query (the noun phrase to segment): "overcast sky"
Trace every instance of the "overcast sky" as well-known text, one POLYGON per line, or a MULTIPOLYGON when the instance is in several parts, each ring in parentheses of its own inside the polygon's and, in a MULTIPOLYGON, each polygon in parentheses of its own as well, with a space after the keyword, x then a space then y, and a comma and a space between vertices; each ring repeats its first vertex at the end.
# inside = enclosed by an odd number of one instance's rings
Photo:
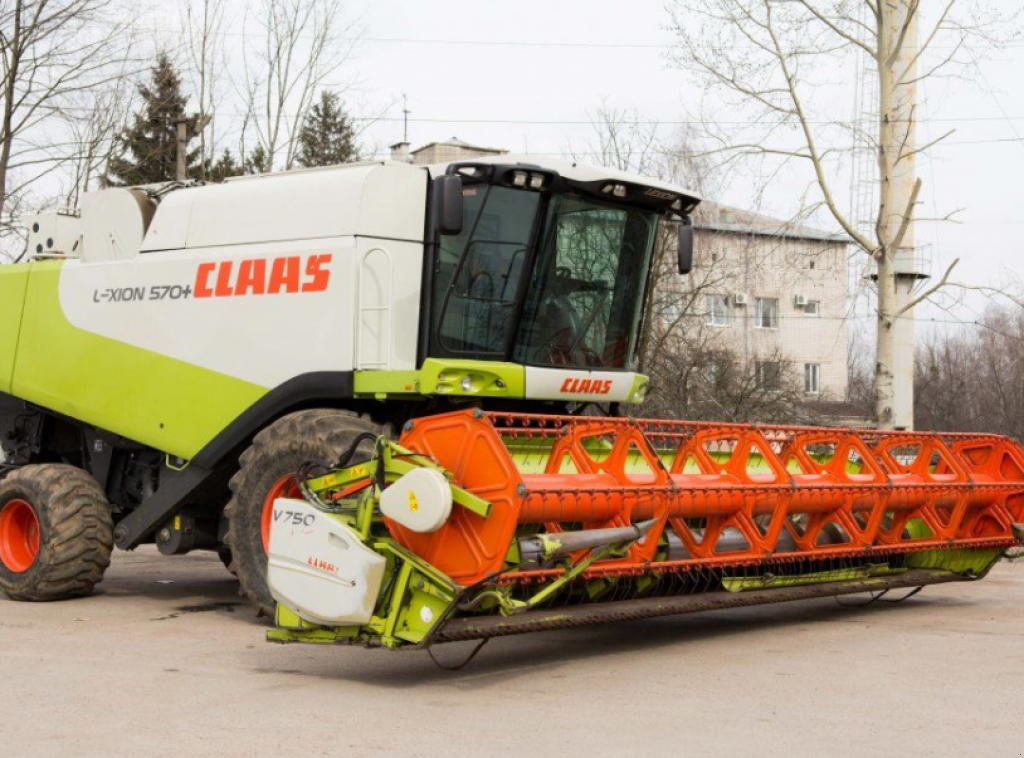
MULTIPOLYGON (((386 116, 365 131, 363 144, 382 149, 402 138, 402 96, 407 95, 412 146, 455 137, 474 143, 539 154, 563 155, 571 148, 578 153, 593 133, 589 123, 600 102, 664 123, 660 134, 668 142, 688 112, 694 112, 701 94, 685 74, 669 62, 673 39, 664 0, 373 0, 352 1, 348 7, 361 39, 347 65, 334 76, 334 85, 348 86, 349 111, 356 117, 386 116)), ((934 270, 940 271, 956 257, 962 260, 959 280, 974 284, 999 284, 1024 277, 1024 124, 1024 42, 1019 39, 1003 50, 983 49, 988 59, 970 81, 947 79, 927 83, 921 95, 925 122, 918 133, 922 143, 954 127, 956 132, 946 145, 934 148, 917 166, 924 183, 921 215, 940 216, 961 207, 960 224, 920 222, 917 243, 930 246, 934 270)), ((783 218, 799 211, 799 185, 783 182, 771 196, 769 210, 783 218)), ((854 106, 852 81, 826 103, 829 118, 849 120, 854 106)), ((751 181, 733 180, 720 200, 737 205, 750 204, 751 181)), ((956 310, 956 317, 970 322, 985 305, 976 295, 956 310)), ((243 2, 239 3, 225 44, 239 46, 243 2)), ((1022 6, 1018 1, 994 0, 988 4, 1010 12, 1022 6)), ((922 315, 945 320, 951 316, 932 308, 922 315)), ((819 225, 828 227, 829 219, 818 216, 819 225)), ((161 5, 161 13, 172 14, 171 6, 161 5)), ((926 3, 929 13, 940 4, 926 3)))

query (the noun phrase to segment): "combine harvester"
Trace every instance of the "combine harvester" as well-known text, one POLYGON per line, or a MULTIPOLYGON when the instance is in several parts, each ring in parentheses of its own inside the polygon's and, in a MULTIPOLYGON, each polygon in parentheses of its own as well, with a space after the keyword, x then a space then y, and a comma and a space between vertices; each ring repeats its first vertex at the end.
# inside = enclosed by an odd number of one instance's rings
POLYGON ((164 555, 215 550, 238 578, 242 593, 275 621, 274 641, 417 647, 601 622, 895 589, 977 579, 1021 540, 1024 517, 1024 449, 1004 437, 712 424, 628 418, 623 406, 643 402, 648 379, 634 371, 659 222, 678 225, 679 273, 689 272, 692 256, 693 193, 642 177, 553 160, 540 165, 503 156, 436 167, 370 163, 233 180, 221 185, 168 185, 88 193, 79 212, 29 218, 29 262, 0 268, 0 587, 19 600, 54 600, 88 594, 103 577, 112 551, 154 542, 164 555))

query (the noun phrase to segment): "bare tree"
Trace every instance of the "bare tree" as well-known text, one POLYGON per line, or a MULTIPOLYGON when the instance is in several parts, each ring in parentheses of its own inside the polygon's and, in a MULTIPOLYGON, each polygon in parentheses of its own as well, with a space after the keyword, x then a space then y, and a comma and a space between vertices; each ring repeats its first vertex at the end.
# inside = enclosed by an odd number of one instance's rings
POLYGON ((575 158, 624 171, 636 172, 643 175, 660 176, 666 172, 667 164, 656 124, 643 119, 638 110, 629 111, 611 106, 607 100, 603 100, 591 115, 591 136, 582 141, 583 151, 576 151, 571 144, 567 152, 575 158))
POLYGON ((74 208, 79 206, 82 194, 102 184, 109 160, 120 151, 119 137, 130 118, 134 94, 133 82, 126 71, 124 76, 113 79, 103 88, 72 99, 78 105, 63 109, 61 114, 69 137, 75 149, 69 153, 61 168, 61 173, 66 175, 64 192, 55 200, 61 207, 74 208))
POLYGON ((243 134, 251 132, 267 157, 271 168, 291 168, 295 162, 296 141, 303 119, 321 90, 332 76, 345 64, 353 50, 351 38, 355 24, 343 25, 344 11, 342 0, 260 0, 249 19, 259 30, 259 48, 246 45, 244 77, 246 112, 243 134))
POLYGON ((216 116, 222 93, 222 72, 226 70, 223 36, 227 4, 213 0, 186 0, 182 10, 182 24, 185 34, 185 44, 193 90, 198 105, 197 122, 209 120, 208 125, 198 133, 201 157, 200 166, 201 177, 206 179, 206 172, 218 157, 218 125, 216 116))
POLYGON ((715 93, 724 97, 731 113, 728 128, 712 123, 705 136, 710 140, 707 154, 718 156, 724 165, 753 157, 770 173, 795 164, 808 167, 817 200, 808 211, 824 208, 861 251, 873 260, 877 277, 877 339, 873 390, 876 421, 883 426, 892 425, 896 321, 948 283, 956 260, 934 285, 907 298, 897 294, 896 258, 906 242, 921 190, 921 180, 913 181, 913 160, 949 135, 920 146, 913 141, 918 118, 912 93, 918 82, 968 64, 972 38, 985 37, 999 21, 987 7, 983 13, 957 12, 970 0, 943 0, 925 29, 922 0, 673 0, 673 26, 678 38, 676 61, 715 93), (875 152, 879 169, 879 202, 873 230, 864 230, 842 210, 838 180, 848 147, 836 147, 852 139, 875 152), (838 81, 851 89, 852 55, 868 55, 878 76, 878 119, 869 130, 859 131, 829 116, 823 91, 838 81))
POLYGON ((75 123, 84 102, 86 110, 97 109, 105 96, 101 93, 124 78, 131 46, 130 21, 122 21, 115 0, 0 0, 0 120, 0 230, 9 231, 11 216, 25 204, 29 190, 35 183, 61 169, 71 158, 90 148, 81 144, 74 128, 69 132, 67 126, 75 123))
MULTIPOLYGON (((680 277, 676 264, 676 227, 672 224, 660 224, 652 264, 650 291, 642 317, 637 370, 652 377, 647 401, 640 413, 674 417, 775 421, 797 419, 804 400, 802 377, 796 375, 790 362, 777 347, 757 353, 740 350, 712 322, 711 304, 726 302, 729 293, 743 288, 744 279, 756 275, 770 256, 779 254, 780 241, 761 235, 721 235, 700 226, 713 221, 721 209, 709 202, 699 207, 695 217, 698 241, 693 271, 680 277)), ((684 186, 702 196, 720 193, 722 178, 711 173, 708 160, 695 154, 688 131, 675 133, 666 147, 655 123, 644 119, 639 112, 620 110, 603 101, 592 116, 592 136, 582 142, 582 151, 568 150, 571 157, 622 170, 653 176, 684 186)))
POLYGON ((932 338, 919 348, 917 357, 916 390, 924 400, 915 407, 915 422, 920 428, 959 431, 997 432, 1024 439, 1024 307, 999 305, 992 303, 978 322, 932 338))

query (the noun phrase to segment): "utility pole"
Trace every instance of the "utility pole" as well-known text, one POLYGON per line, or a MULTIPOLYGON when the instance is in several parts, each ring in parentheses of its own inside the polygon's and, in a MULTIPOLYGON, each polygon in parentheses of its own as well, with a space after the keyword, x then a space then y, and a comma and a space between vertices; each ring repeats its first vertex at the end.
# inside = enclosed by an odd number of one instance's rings
POLYGON ((197 115, 190 117, 179 118, 172 121, 176 128, 176 180, 180 182, 187 181, 187 148, 189 140, 202 132, 212 119, 211 115, 197 115))
POLYGON ((187 155, 188 133, 188 126, 191 119, 185 118, 175 120, 176 134, 176 181, 183 182, 187 180, 187 155))
POLYGON ((408 118, 411 112, 408 108, 407 95, 403 94, 403 143, 408 143, 408 118))
MULTIPOLYGON (((879 218, 879 224, 885 227, 885 239, 891 241, 895 239, 914 198, 917 179, 915 152, 916 148, 917 88, 918 20, 921 10, 922 0, 890 0, 879 4, 879 10, 884 16, 884 48, 886 57, 900 46, 890 66, 879 65, 882 75, 890 78, 880 87, 882 119, 890 119, 890 128, 881 130, 883 135, 882 147, 888 153, 887 173, 879 178, 889 184, 889 201, 885 218, 879 218)), ((900 429, 913 429, 914 379, 916 340, 914 313, 911 309, 896 318, 892 325, 894 353, 892 360, 893 400, 889 427, 900 429)), ((894 256, 893 272, 895 280, 897 314, 912 300, 918 285, 929 276, 916 248, 913 217, 910 209, 911 217, 894 256)))

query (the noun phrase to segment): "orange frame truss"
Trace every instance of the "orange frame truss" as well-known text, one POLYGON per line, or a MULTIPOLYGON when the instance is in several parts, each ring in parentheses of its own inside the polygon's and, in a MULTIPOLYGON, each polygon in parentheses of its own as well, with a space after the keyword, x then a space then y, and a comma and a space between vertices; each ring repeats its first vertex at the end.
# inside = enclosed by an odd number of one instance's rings
MULTIPOLYGON (((592 577, 687 571, 703 567, 749 566, 770 561, 800 561, 949 549, 1005 548, 1018 544, 1012 526, 1024 520, 1024 449, 1013 440, 995 435, 868 431, 788 426, 762 426, 664 420, 557 416, 466 411, 418 419, 408 425, 400 444, 433 458, 453 474, 454 483, 493 503, 488 519, 457 508, 446 525, 432 534, 416 534, 392 522, 387 525, 396 540, 462 584, 473 584, 504 571, 509 550, 523 526, 539 532, 621 526, 654 518, 655 525, 621 557, 596 562, 583 576, 592 577), (659 560, 665 537, 675 536, 687 555, 683 559, 659 560), (739 535, 741 546, 722 552, 720 541, 725 534, 739 535)), ((536 582, 560 574, 560 568, 504 572, 502 581, 536 582)))

